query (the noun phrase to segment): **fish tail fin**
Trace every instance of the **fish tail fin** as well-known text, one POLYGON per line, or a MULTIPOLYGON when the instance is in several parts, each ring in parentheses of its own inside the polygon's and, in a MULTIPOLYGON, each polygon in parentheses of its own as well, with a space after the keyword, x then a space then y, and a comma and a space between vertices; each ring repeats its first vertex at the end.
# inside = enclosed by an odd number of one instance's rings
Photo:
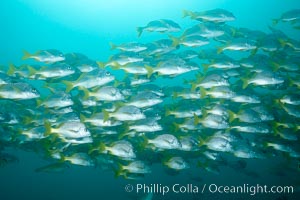
POLYGON ((28 51, 24 50, 23 51, 23 55, 22 60, 24 60, 28 59, 32 56, 28 51))
POLYGON ((22 120, 22 124, 26 124, 25 125, 32 123, 33 120, 32 117, 26 116, 24 116, 22 120))
POLYGON ((252 55, 250 56, 253 56, 257 53, 258 49, 259 48, 256 48, 252 50, 250 54, 252 55))
POLYGON ((224 50, 224 48, 222 47, 218 47, 217 50, 217 54, 219 54, 223 52, 224 50))
POLYGON ((103 112, 103 119, 104 121, 108 121, 109 117, 109 112, 105 110, 101 111, 103 112))
POLYGON ((203 110, 202 112, 202 116, 203 118, 207 117, 208 113, 207 110, 203 110))
POLYGON ((118 46, 111 42, 108 44, 110 44, 111 50, 115 50, 117 47, 118 46))
POLYGON ((288 127, 286 124, 278 122, 272 122, 271 124, 273 129, 277 129, 281 127, 285 128, 289 128, 288 127))
POLYGON ((35 74, 36 74, 36 69, 35 69, 31 66, 29 66, 27 67, 29 72, 29 76, 31 76, 35 74))
POLYGON ((168 35, 169 37, 172 41, 172 45, 173 47, 177 47, 180 43, 180 38, 175 37, 171 35, 168 35))
POLYGON ((105 63, 100 61, 96 61, 97 64, 99 68, 104 69, 105 67, 105 63))
POLYGON ((236 118, 236 114, 233 112, 229 110, 228 111, 229 117, 229 121, 230 123, 234 121, 236 118))
POLYGON ((176 99, 179 95, 179 93, 178 92, 174 92, 172 96, 173 99, 176 99))
POLYGON ((197 84, 196 83, 192 83, 191 86, 191 91, 194 92, 196 90, 197 86, 197 84))
POLYGON ((195 76, 197 80, 198 82, 199 80, 199 82, 203 80, 205 76, 203 76, 205 75, 200 72, 195 75, 195 76))
POLYGON ((84 115, 80 113, 80 120, 83 124, 86 120, 86 116, 84 116, 84 115))
POLYGON ((283 105, 283 103, 278 99, 274 99, 272 104, 276 106, 274 107, 282 107, 283 105))
POLYGON ((184 78, 183 79, 183 83, 186 84, 190 84, 190 81, 184 78))
POLYGON ((93 152, 98 150, 97 149, 96 147, 91 147, 88 151, 88 153, 89 155, 93 153, 93 152))
POLYGON ((264 148, 272 148, 272 143, 270 142, 263 142, 263 144, 262 144, 264 148))
POLYGON ((235 37, 237 34, 237 28, 230 27, 232 28, 230 28, 231 34, 231 36, 235 37))
MULTIPOLYGON (((122 82, 115 80, 113 86, 117 88, 121 86, 121 87, 124 86, 125 86, 125 82, 122 82)), ((126 75, 125 74, 125 76, 126 76, 126 75)))
POLYGON ((165 116, 170 116, 171 115, 171 111, 168 109, 166 109, 165 114, 165 116))
POLYGON ((248 85, 248 82, 246 78, 241 78, 242 84, 243 82, 242 87, 244 89, 246 89, 248 85))
POLYGON ((275 62, 272 62, 270 63, 273 70, 273 71, 277 72, 279 69, 280 68, 280 64, 279 64, 275 62))
POLYGON ((67 81, 63 80, 62 83, 64 83, 66 86, 66 90, 65 90, 67 93, 71 91, 72 90, 74 85, 73 84, 71 81, 67 81))
POLYGON ((149 139, 144 135, 142 135, 142 143, 141 141, 140 146, 141 150, 144 150, 147 146, 149 142, 149 139))
POLYGON ((203 66, 203 72, 206 73, 210 65, 205 63, 201 65, 203 66))
POLYGON ((174 126, 174 131, 177 132, 179 131, 180 127, 180 125, 174 122, 173 124, 174 126))
POLYGON ((16 70, 16 66, 15 65, 11 63, 10 65, 9 63, 9 67, 7 73, 7 74, 11 76, 12 75, 14 74, 16 70))
POLYGON ((45 131, 45 135, 47 136, 51 134, 51 128, 52 130, 51 125, 51 123, 50 122, 46 120, 44 123, 45 131))
POLYGON ((146 65, 145 67, 147 71, 147 78, 150 78, 153 73, 153 68, 150 66, 146 65))
POLYGON ((117 169, 115 171, 115 177, 120 177, 124 172, 123 165, 122 165, 119 163, 117 163, 117 169))
POLYGON ((136 28, 138 35, 138 37, 140 37, 144 29, 144 27, 138 27, 136 28))
POLYGON ((42 104, 42 100, 40 99, 36 99, 37 108, 38 106, 39 108, 42 104))
MULTIPOLYGON (((294 80, 290 77, 287 77, 287 83, 289 87, 293 86, 295 84, 294 80)), ((300 77, 296 77, 299 78, 300 78, 300 77)))
POLYGON ((199 143, 198 144, 199 148, 200 147, 206 144, 206 140, 204 139, 200 136, 198 138, 199 143))
POLYGON ((103 152, 107 149, 106 148, 105 142, 104 144, 103 142, 99 144, 99 149, 98 147, 99 152, 103 152))
POLYGON ((274 136, 280 136, 280 131, 278 129, 279 126, 278 125, 274 123, 274 125, 272 125, 272 129, 274 134, 274 136))
POLYGON ((279 23, 280 19, 272 19, 272 25, 275 26, 279 23))
POLYGON ((51 93, 54 94, 56 93, 56 89, 55 91, 54 87, 50 86, 52 85, 48 83, 45 83, 43 87, 44 88, 48 89, 48 91, 49 89, 51 93))
POLYGON ((121 132, 120 133, 118 136, 119 141, 120 140, 129 135, 130 131, 131 130, 129 125, 127 124, 122 124, 120 128, 117 130, 121 130, 117 132, 121 132))
POLYGON ((203 162, 199 161, 197 163, 197 167, 198 167, 207 171, 207 169, 209 166, 209 165, 208 161, 203 162))
POLYGON ((288 46, 292 47, 292 45, 287 41, 281 38, 277 40, 279 41, 279 42, 281 46, 282 47, 288 46))
POLYGON ((207 93, 205 89, 201 87, 200 90, 201 98, 203 98, 207 96, 207 93))
POLYGON ((187 10, 183 10, 182 13, 182 18, 184 18, 188 16, 191 16, 192 14, 192 12, 187 10))
POLYGON ((201 121, 199 117, 195 114, 194 115, 194 125, 198 125, 201 121))
POLYGON ((79 88, 83 93, 83 99, 86 100, 90 97, 90 93, 87 89, 83 87, 79 87, 79 88))
POLYGON ((91 148, 88 152, 88 154, 91 154, 96 151, 101 153, 105 151, 106 149, 106 147, 104 143, 102 141, 98 146, 94 147, 91 148))

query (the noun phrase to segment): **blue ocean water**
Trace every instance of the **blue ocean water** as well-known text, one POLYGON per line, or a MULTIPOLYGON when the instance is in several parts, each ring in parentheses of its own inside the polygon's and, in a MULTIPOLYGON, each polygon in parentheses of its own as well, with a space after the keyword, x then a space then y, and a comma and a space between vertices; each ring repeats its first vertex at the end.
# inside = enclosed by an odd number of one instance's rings
MULTIPOLYGON (((23 49, 32 52, 43 49, 57 49, 63 52, 78 52, 86 55, 91 59, 106 62, 113 53, 110 49, 110 42, 117 44, 133 41, 145 43, 167 37, 159 33, 143 33, 142 37, 137 37, 136 27, 146 25, 149 21, 159 19, 172 19, 185 29, 196 23, 188 18, 182 18, 182 10, 202 11, 217 8, 229 10, 236 16, 236 20, 228 24, 237 27, 246 27, 251 29, 269 32, 268 26, 272 25, 272 19, 279 17, 283 12, 300 7, 300 0, 287 0, 269 1, 247 0, 240 1, 234 0, 163 0, 130 0, 126 1, 122 0, 62 0, 2 0, 0 4, 1 11, 0 16, 0 65, 7 65, 12 62, 17 65, 24 63, 21 59, 23 49)), ((201 186, 205 184, 232 185, 255 184, 268 185, 285 185, 296 184, 290 182, 290 177, 285 172, 289 169, 281 168, 282 174, 269 173, 270 166, 278 164, 279 160, 275 157, 267 160, 249 160, 246 167, 262 172, 257 176, 251 176, 240 173, 236 169, 221 167, 221 173, 217 174, 207 172, 196 167, 178 174, 169 174, 157 164, 152 165, 153 173, 140 180, 129 180, 121 178, 115 178, 113 171, 96 168, 73 166, 64 173, 34 173, 36 168, 50 163, 32 151, 28 152, 14 148, 8 148, 6 151, 15 155, 19 158, 19 162, 8 165, 0 169, 0 199, 7 200, 27 199, 34 200, 90 199, 94 200, 101 199, 141 199, 148 195, 131 192, 126 192, 124 188, 127 184, 148 184, 160 184, 170 186, 177 184, 183 185, 192 184, 201 186)), ((237 194, 216 194, 170 193, 165 196, 156 193, 152 199, 294 199, 299 199, 299 189, 293 195, 269 194, 245 195, 237 194)), ((299 31, 297 32, 285 24, 279 24, 278 27, 291 37, 299 40, 299 31)), ((300 180, 300 174, 298 173, 298 180, 300 180)))

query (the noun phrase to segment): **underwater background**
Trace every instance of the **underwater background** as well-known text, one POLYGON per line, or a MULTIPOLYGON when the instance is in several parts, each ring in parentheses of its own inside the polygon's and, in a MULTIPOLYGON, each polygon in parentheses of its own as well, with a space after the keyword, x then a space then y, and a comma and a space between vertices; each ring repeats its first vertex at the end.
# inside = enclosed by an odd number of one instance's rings
MULTIPOLYGON (((170 19, 179 24, 183 30, 196 23, 188 18, 182 18, 182 10, 203 11, 218 8, 226 9, 234 14, 237 19, 228 24, 237 27, 246 27, 250 29, 269 32, 268 26, 272 26, 272 19, 280 17, 283 12, 300 7, 300 2, 296 0, 282 0, 270 1, 248 0, 239 1, 233 0, 130 0, 72 0, 2 0, 0 4, 1 11, 0 16, 0 64, 6 66, 10 63, 17 65, 25 63, 21 59, 23 55, 22 51, 35 52, 42 49, 56 49, 64 53, 73 52, 79 52, 94 60, 106 62, 113 53, 110 49, 110 43, 119 44, 132 41, 145 43, 168 37, 166 34, 144 32, 142 36, 138 38, 136 28, 145 25, 150 21, 158 19, 170 19)), ((13 147, 6 147, 5 152, 12 154, 18 158, 18 162, 12 163, 0 168, 0 200, 29 199, 33 200, 90 199, 142 199, 148 195, 131 192, 126 192, 124 188, 128 183, 134 185, 138 183, 170 185, 178 184, 183 185, 191 184, 198 185, 208 184, 229 185, 257 184, 266 185, 295 185, 294 194, 257 194, 253 196, 246 194, 212 194, 208 192, 204 194, 179 194, 171 193, 164 196, 155 193, 152 199, 276 199, 299 199, 300 172, 292 175, 293 181, 298 179, 298 183, 291 182, 291 176, 288 172, 288 168, 282 167, 274 173, 270 172, 271 167, 281 162, 279 158, 274 157, 262 160, 252 159, 247 160, 247 168, 252 170, 259 174, 252 176, 241 173, 234 167, 221 167, 219 174, 211 173, 196 167, 177 173, 169 173, 157 163, 151 166, 152 174, 146 174, 143 179, 135 180, 124 179, 120 177, 116 178, 113 171, 92 167, 73 166, 62 173, 35 173, 36 168, 50 163, 34 152, 21 150, 13 147)), ((295 30, 286 24, 277 24, 277 28, 283 31, 292 38, 299 40, 299 30, 295 30)))

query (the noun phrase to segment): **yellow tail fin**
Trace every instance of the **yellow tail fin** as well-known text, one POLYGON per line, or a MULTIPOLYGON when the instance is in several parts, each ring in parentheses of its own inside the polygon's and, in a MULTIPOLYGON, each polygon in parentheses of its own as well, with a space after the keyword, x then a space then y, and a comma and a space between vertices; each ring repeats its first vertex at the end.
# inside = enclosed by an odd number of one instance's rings
POLYGON ((210 64, 203 63, 202 65, 203 67, 203 73, 205 74, 209 68, 210 66, 210 64))
POLYGON ((62 81, 62 84, 63 82, 66 86, 66 91, 67 93, 71 91, 73 88, 74 87, 72 82, 70 81, 62 81))
POLYGON ((201 98, 205 98, 207 96, 207 92, 204 88, 200 87, 200 90, 201 98))
POLYGON ((12 75, 15 73, 16 69, 15 65, 13 64, 9 64, 9 68, 7 72, 7 74, 11 76, 12 75))
POLYGON ((32 55, 28 52, 25 50, 23 50, 23 55, 22 60, 28 59, 32 57, 32 55))
POLYGON ((194 115, 194 125, 198 125, 201 121, 201 120, 195 113, 194 115))
POLYGON ((83 92, 83 100, 87 100, 90 96, 90 94, 89 90, 85 89, 87 88, 81 87, 79 87, 77 88, 83 92))
POLYGON ((184 18, 188 16, 192 16, 193 13, 192 12, 187 10, 183 10, 182 14, 182 18, 184 18))
POLYGON ((217 50, 217 54, 219 54, 223 52, 224 50, 224 48, 223 47, 219 47, 217 50))
POLYGON ((248 84, 248 82, 246 78, 241 78, 242 84, 243 82, 242 88, 245 89, 247 88, 248 84))
POLYGON ((80 120, 83 124, 86 120, 86 117, 82 114, 80 112, 80 120))
POLYGON ((147 78, 150 78, 153 73, 153 68, 151 66, 147 66, 147 64, 145 67, 148 73, 147 74, 147 78))
POLYGON ((103 120, 104 122, 109 120, 109 112, 105 110, 103 110, 103 120))
POLYGON ((180 127, 180 125, 174 122, 173 124, 174 126, 174 131, 177 132, 179 131, 180 127))
POLYGON ((105 69, 105 63, 98 61, 96 61, 97 64, 99 68, 103 69, 104 67, 105 69))
POLYGON ((35 75, 37 71, 36 70, 36 69, 31 66, 29 66, 27 67, 29 72, 29 76, 35 75))
POLYGON ((111 50, 113 50, 117 48, 117 45, 116 45, 111 42, 110 41, 111 50))
POLYGON ((233 112, 230 110, 228 110, 229 117, 229 121, 230 123, 234 121, 237 117, 237 115, 233 112))
POLYGON ((171 111, 168 109, 166 109, 165 114, 165 116, 167 116, 171 115, 171 111))
POLYGON ((45 134, 43 134, 47 136, 51 134, 51 128, 52 130, 51 125, 49 121, 45 121, 44 124, 45 130, 45 134))
POLYGON ((169 37, 172 41, 173 42, 172 45, 173 47, 177 47, 180 43, 180 38, 177 38, 171 35, 169 35, 169 37))

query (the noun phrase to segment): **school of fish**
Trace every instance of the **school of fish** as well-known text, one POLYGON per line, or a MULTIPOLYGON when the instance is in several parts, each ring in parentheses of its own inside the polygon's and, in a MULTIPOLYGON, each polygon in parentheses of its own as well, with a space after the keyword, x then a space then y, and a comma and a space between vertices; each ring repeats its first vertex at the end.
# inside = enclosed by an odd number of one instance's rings
MULTIPOLYGON (((163 38, 147 43, 132 41, 120 44, 111 44, 112 55, 107 62, 93 60, 80 53, 65 53, 54 49, 40 50, 35 53, 24 52, 23 60, 29 60, 32 64, 2 66, 0 72, 0 166, 19 160, 12 155, 5 153, 5 148, 13 147, 33 151, 52 163, 44 167, 37 166, 36 172, 56 172, 63 171, 73 165, 97 167, 114 171, 116 175, 126 178, 139 178, 151 172, 151 164, 160 163, 164 168, 178 172, 195 166, 211 172, 220 173, 218 168, 224 161, 224 157, 238 159, 238 163, 243 166, 251 159, 267 159, 271 157, 280 156, 299 161, 300 155, 299 135, 300 122, 300 38, 292 38, 277 28, 278 24, 289 26, 297 32, 300 26, 300 9, 291 10, 270 22, 269 32, 228 25, 237 18, 232 13, 223 9, 215 9, 199 12, 183 10, 183 17, 192 20, 195 25, 183 30, 179 24, 169 19, 158 19, 136 29, 139 40, 145 34, 159 34, 163 38)), ((297 170, 297 166, 288 166, 289 170, 297 170)), ((231 166, 230 162, 225 165, 231 166)))

